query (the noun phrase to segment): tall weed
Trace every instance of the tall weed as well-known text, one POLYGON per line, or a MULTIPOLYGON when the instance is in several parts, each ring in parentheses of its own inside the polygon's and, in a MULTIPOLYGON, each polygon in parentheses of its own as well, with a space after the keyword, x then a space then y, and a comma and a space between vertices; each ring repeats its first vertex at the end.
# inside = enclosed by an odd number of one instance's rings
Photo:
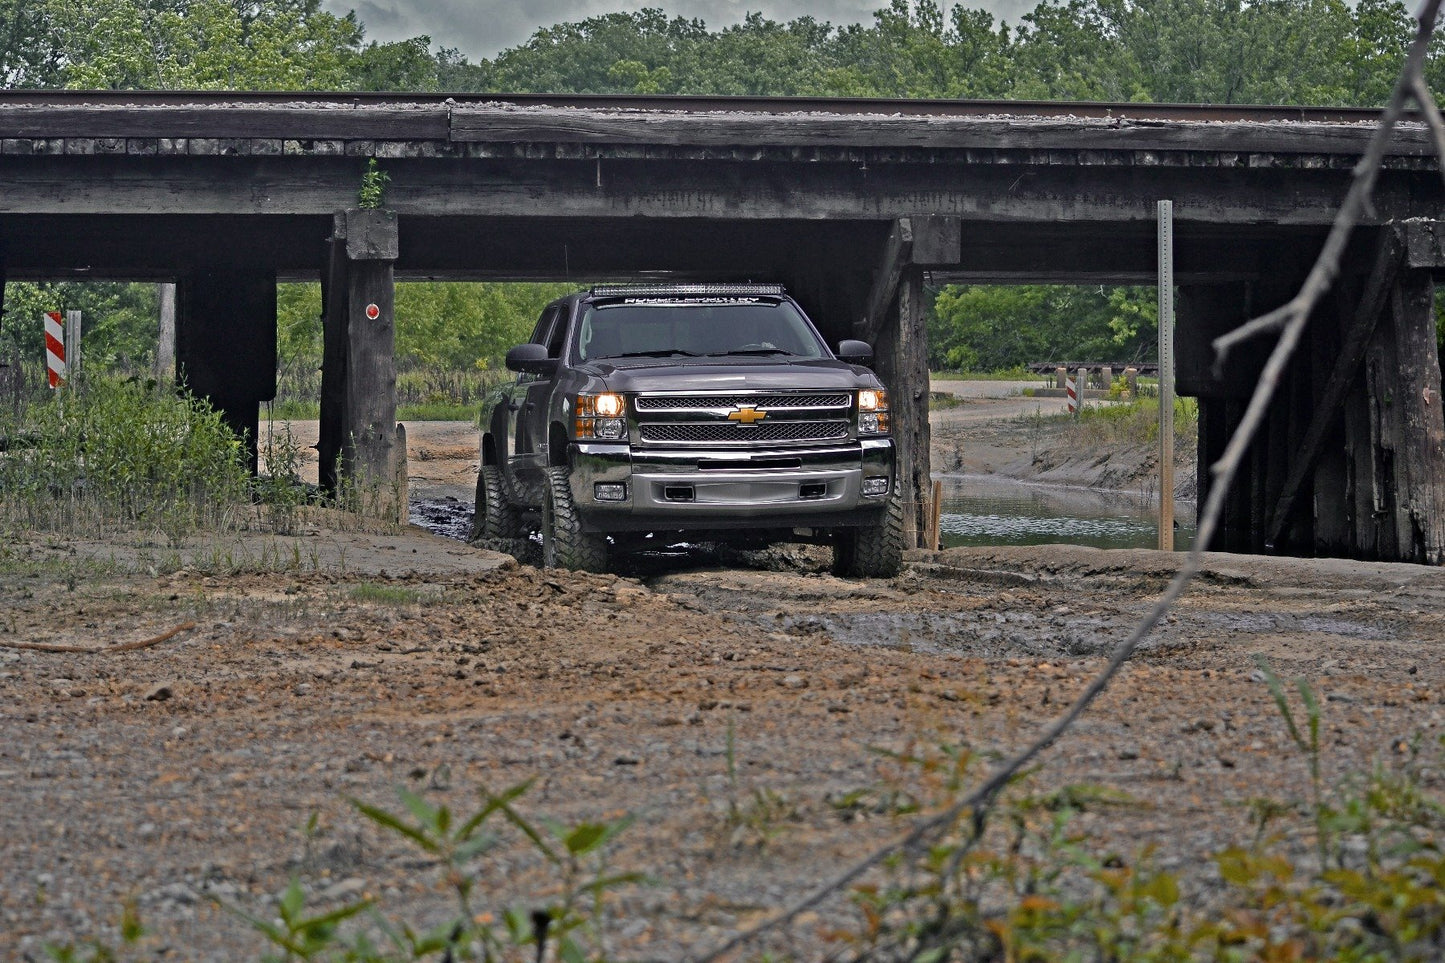
POLYGON ((175 540, 200 527, 221 527, 237 506, 249 501, 243 448, 216 411, 194 397, 157 391, 135 380, 87 379, 81 387, 67 387, 15 411, 0 411, 0 436, 7 440, 0 458, 0 521, 9 526, 64 533, 97 533, 116 528, 155 527, 175 540))

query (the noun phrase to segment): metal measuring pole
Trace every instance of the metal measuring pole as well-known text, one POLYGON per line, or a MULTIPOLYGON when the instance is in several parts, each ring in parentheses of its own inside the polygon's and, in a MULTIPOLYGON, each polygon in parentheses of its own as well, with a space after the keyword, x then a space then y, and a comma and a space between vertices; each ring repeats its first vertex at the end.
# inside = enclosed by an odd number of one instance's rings
POLYGON ((1174 510, 1173 499, 1174 477, 1174 355, 1173 351, 1174 317, 1173 289, 1174 279, 1172 200, 1158 201, 1158 319, 1159 385, 1159 478, 1158 545, 1161 550, 1172 551, 1174 547, 1174 510))

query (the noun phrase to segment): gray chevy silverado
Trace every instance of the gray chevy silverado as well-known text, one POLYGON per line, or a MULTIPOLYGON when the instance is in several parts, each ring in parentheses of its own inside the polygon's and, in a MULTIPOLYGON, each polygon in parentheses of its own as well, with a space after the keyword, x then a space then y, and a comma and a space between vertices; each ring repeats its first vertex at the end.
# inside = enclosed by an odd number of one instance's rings
POLYGON ((648 545, 717 540, 754 545, 780 541, 812 541, 832 545, 836 573, 857 576, 892 576, 901 565, 902 540, 887 392, 866 363, 873 353, 865 342, 844 340, 834 355, 796 302, 777 285, 673 284, 665 285, 603 285, 559 299, 544 310, 529 342, 509 350, 505 364, 519 377, 487 397, 481 412, 480 464, 472 538, 488 542, 521 539, 540 527, 545 565, 605 571, 611 553, 648 545))

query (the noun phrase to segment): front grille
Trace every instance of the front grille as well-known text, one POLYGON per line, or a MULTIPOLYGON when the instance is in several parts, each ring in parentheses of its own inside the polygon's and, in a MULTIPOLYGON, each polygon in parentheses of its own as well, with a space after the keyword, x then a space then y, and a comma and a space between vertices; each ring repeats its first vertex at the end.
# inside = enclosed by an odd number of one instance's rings
POLYGON ((849 429, 847 421, 778 421, 746 426, 729 423, 650 423, 639 425, 641 441, 653 443, 724 443, 830 441, 847 438, 849 429))
POLYGON ((667 411, 693 409, 716 409, 749 406, 759 409, 845 408, 851 407, 851 395, 836 393, 832 394, 791 394, 761 395, 743 394, 731 395, 639 396, 635 403, 637 411, 667 411))

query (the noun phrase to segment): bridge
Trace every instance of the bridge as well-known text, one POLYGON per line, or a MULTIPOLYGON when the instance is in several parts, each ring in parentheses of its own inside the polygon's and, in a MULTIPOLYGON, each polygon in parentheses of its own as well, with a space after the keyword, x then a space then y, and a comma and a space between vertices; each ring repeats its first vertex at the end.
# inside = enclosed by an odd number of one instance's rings
MULTIPOLYGON (((16 279, 109 278, 178 282, 177 356, 188 383, 254 439, 260 402, 275 395, 275 285, 278 279, 321 279, 325 303, 321 456, 365 481, 386 484, 404 459, 395 428, 392 286, 397 278, 578 280, 651 277, 778 280, 795 293, 830 341, 859 336, 876 343, 878 368, 896 396, 903 493, 916 510, 928 489, 927 336, 922 319, 924 282, 1154 283, 1156 201, 1174 201, 1178 295, 1177 372, 1179 392, 1200 398, 1200 465, 1213 461, 1240 418, 1266 347, 1242 353, 1216 373, 1210 339, 1292 296, 1318 249, 1378 115, 1364 110, 729 98, 31 92, 0 92, 0 276, 16 279), (384 209, 358 209, 357 192, 369 158, 390 176, 384 209)), ((1308 350, 1295 360, 1272 415, 1228 501, 1219 548, 1445 562, 1445 445, 1433 308, 1433 276, 1445 264, 1444 189, 1424 126, 1408 123, 1394 137, 1366 224, 1356 231, 1339 285, 1311 323, 1308 350)))

